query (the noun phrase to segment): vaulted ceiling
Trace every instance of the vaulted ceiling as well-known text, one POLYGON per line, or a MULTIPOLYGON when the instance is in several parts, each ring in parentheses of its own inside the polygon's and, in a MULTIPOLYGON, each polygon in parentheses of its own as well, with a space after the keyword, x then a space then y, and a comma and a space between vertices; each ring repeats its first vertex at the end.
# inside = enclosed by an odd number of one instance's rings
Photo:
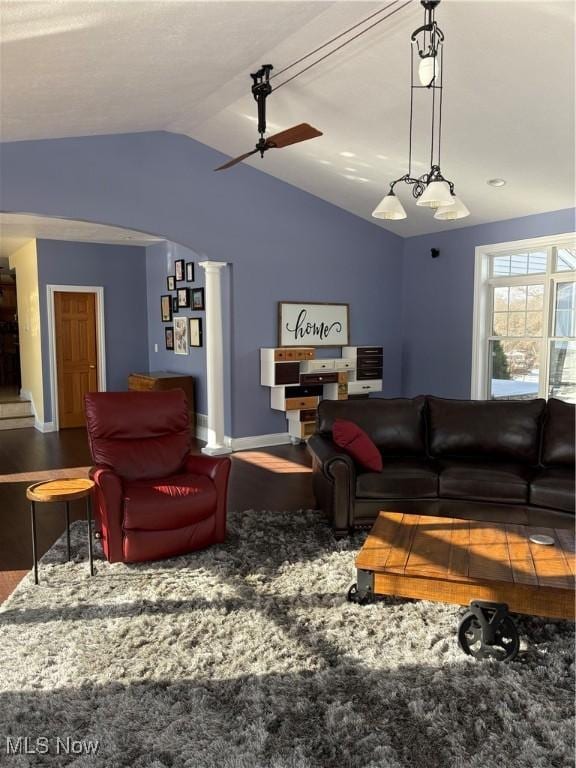
MULTIPOLYGON (((434 221, 429 211, 416 208, 408 192, 401 193, 409 218, 400 222, 377 222, 369 216, 392 180, 406 171, 411 31, 423 21, 421 5, 415 1, 335 55, 271 95, 268 101, 270 133, 307 120, 324 132, 324 136, 298 146, 250 159, 249 164, 401 235, 411 235, 569 207, 574 204, 574 4, 569 0, 524 1, 442 0, 436 17, 446 36, 444 85, 443 168, 472 212, 470 217, 455 223, 434 221), (496 190, 485 183, 494 176, 507 179, 507 186, 496 190)), ((268 61, 278 70, 388 3, 339 2, 236 2, 67 0, 51 1, 4 0, 0 6, 1 101, 0 136, 5 141, 155 130, 180 132, 233 156, 251 148, 257 138, 249 73, 268 61)), ((423 102, 416 105, 417 137, 414 171, 424 172, 428 157, 425 141, 429 119, 423 102)), ((234 169, 220 175, 224 186, 234 169)))

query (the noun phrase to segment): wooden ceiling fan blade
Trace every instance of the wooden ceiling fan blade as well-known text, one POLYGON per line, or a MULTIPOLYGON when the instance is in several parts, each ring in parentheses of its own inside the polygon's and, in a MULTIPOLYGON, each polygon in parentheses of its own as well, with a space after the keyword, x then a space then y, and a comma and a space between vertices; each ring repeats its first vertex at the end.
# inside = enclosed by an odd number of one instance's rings
POLYGON ((229 161, 221 166, 217 167, 214 171, 224 170, 229 168, 241 162, 245 159, 259 151, 256 149, 248 152, 244 154, 229 161))
POLYGON ((267 143, 270 147, 281 148, 324 135, 308 123, 302 123, 285 130, 269 137, 267 143))

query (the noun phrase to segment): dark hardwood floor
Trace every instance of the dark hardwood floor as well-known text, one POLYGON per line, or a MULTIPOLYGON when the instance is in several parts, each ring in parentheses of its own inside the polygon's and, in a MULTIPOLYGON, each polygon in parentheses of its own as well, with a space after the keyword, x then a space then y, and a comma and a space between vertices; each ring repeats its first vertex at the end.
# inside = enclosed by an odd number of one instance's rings
MULTIPOLYGON (((34 482, 51 479, 55 476, 86 476, 91 462, 85 429, 70 429, 55 433, 43 434, 34 429, 0 431, 0 603, 4 600, 31 567, 32 559, 29 505, 25 493, 27 486, 34 482)), ((311 482, 310 460, 304 445, 294 446, 288 445, 236 453, 232 457, 233 465, 230 485, 229 508, 236 510, 252 509, 293 510, 315 507, 311 482)), ((38 548, 41 556, 65 530, 63 504, 47 504, 37 506, 38 548)), ((84 519, 85 511, 84 502, 80 501, 71 505, 71 519, 84 519)), ((196 441, 193 450, 199 453, 202 443, 196 441)))

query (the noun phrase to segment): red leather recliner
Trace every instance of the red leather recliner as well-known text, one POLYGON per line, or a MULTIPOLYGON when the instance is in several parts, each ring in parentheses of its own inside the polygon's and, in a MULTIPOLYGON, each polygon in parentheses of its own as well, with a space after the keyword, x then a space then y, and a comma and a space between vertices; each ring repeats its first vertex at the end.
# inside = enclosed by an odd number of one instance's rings
POLYGON ((215 458, 190 454, 191 439, 188 406, 184 392, 177 389, 161 392, 115 392, 86 394, 85 409, 90 448, 95 465, 89 474, 96 484, 95 499, 95 516, 97 528, 101 533, 105 557, 111 562, 134 562, 169 558, 224 541, 226 528, 227 488, 231 463, 228 457, 215 458))

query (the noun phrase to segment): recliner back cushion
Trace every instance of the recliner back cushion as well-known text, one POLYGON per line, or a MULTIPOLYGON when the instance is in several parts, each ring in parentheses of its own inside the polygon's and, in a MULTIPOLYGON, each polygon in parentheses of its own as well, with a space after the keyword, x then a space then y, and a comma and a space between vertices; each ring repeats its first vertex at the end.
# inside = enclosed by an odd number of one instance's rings
POLYGON ((85 396, 85 407, 90 446, 93 460, 96 464, 109 466, 126 480, 151 479, 170 476, 180 470, 190 450, 190 434, 188 404, 183 390, 176 389, 162 392, 123 392, 91 393, 85 396))
POLYGON ((413 399, 394 399, 374 398, 356 401, 352 400, 343 401, 321 400, 318 410, 318 427, 320 432, 331 432, 336 419, 352 421, 366 432, 383 456, 425 456, 424 414, 425 397, 418 397, 413 399))
POLYGON ((547 403, 544 422, 542 452, 542 464, 547 465, 563 465, 574 466, 575 460, 575 422, 576 406, 551 397, 547 403))
POLYGON ((479 458, 498 459, 536 464, 538 459, 541 422, 546 402, 541 399, 526 401, 462 401, 428 397, 430 437, 430 454, 435 457, 479 458))

